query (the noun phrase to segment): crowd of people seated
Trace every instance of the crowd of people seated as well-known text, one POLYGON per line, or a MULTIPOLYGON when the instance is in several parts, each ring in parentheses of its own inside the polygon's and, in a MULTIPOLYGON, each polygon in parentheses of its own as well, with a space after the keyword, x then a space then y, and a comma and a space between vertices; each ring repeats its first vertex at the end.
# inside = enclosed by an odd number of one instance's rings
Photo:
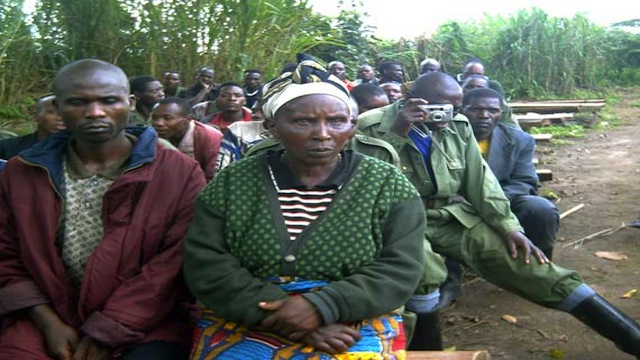
POLYGON ((461 267, 466 267, 493 284, 544 307, 569 313, 626 352, 640 358, 640 325, 604 299, 575 272, 552 261, 559 221, 556 205, 537 195, 538 180, 533 167, 534 141, 519 127, 506 102, 501 84, 486 76, 480 59, 471 59, 457 77, 443 73, 437 59, 424 59, 416 79, 407 79, 402 63, 395 61, 359 65, 355 82, 347 79, 345 63, 335 60, 325 66, 311 56, 298 53, 296 61, 264 85, 261 69, 246 69, 243 82, 215 82, 216 71, 206 65, 197 70, 194 83, 183 88, 179 70, 166 71, 160 79, 149 75, 129 76, 116 65, 93 59, 76 60, 62 67, 54 77, 51 94, 37 100, 33 108, 36 132, 0 140, 0 354, 8 359, 405 359, 407 350, 443 350, 439 314, 461 296, 461 267))

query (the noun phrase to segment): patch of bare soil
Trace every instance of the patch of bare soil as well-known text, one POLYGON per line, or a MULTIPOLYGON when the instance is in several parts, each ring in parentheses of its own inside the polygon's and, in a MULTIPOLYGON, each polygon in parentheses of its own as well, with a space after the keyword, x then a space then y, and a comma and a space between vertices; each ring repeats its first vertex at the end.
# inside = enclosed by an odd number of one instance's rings
MULTIPOLYGON (((579 247, 564 245, 605 229, 618 228, 622 223, 637 219, 640 215, 640 104, 640 88, 621 90, 622 100, 609 110, 622 125, 603 130, 590 130, 585 138, 574 139, 567 145, 538 144, 538 157, 548 164, 538 165, 553 170, 554 180, 544 183, 543 187, 551 190, 561 197, 557 203, 561 214, 579 204, 584 204, 584 208, 562 219, 558 241, 553 260, 561 266, 578 271, 587 283, 608 300, 636 320, 640 321, 640 292, 629 298, 621 298, 627 291, 640 288, 640 229, 624 228, 610 235, 596 237, 586 241, 579 247), (618 252, 628 256, 626 260, 608 260, 594 255, 600 251, 618 252)), ((635 359, 618 350, 611 342, 603 338, 568 314, 538 306, 478 278, 468 278, 463 288, 464 295, 455 305, 443 313, 443 334, 446 347, 455 346, 457 350, 488 350, 494 359, 573 359, 616 360, 635 359), (506 313, 517 318, 517 323, 513 324, 502 319, 506 313)))

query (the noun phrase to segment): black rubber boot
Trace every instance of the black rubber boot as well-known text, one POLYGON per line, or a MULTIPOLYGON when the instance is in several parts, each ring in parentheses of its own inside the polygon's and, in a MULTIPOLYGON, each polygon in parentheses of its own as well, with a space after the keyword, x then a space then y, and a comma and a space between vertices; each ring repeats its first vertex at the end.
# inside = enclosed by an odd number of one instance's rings
POLYGON ((439 311, 421 314, 417 314, 417 320, 412 339, 408 346, 407 350, 443 350, 439 311))
POLYGON ((440 295, 438 309, 443 310, 448 307, 460 297, 462 293, 461 287, 462 283, 462 264, 458 261, 453 259, 447 258, 445 262, 448 271, 446 280, 440 288, 440 295))
POLYGON ((575 307, 570 313, 602 336, 614 342, 619 349, 640 358, 640 325, 635 321, 623 313, 597 294, 584 300, 575 307))

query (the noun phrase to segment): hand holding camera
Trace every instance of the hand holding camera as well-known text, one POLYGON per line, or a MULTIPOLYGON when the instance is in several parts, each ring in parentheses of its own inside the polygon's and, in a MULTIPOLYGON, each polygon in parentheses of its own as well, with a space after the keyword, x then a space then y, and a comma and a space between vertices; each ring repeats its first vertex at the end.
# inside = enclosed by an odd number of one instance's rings
POLYGON ((406 137, 409 131, 414 124, 423 121, 428 114, 424 112, 422 107, 429 105, 426 100, 419 98, 409 98, 405 100, 401 100, 399 112, 391 129, 395 133, 401 136, 406 137))
POLYGON ((430 105, 426 100, 419 98, 409 98, 401 105, 401 109, 391 130, 397 134, 406 137, 411 128, 415 123, 440 124, 444 126, 453 119, 453 106, 450 104, 436 104, 430 105))
POLYGON ((453 120, 453 105, 449 104, 435 104, 433 105, 421 105, 421 109, 427 114, 424 121, 429 122, 445 122, 453 120))

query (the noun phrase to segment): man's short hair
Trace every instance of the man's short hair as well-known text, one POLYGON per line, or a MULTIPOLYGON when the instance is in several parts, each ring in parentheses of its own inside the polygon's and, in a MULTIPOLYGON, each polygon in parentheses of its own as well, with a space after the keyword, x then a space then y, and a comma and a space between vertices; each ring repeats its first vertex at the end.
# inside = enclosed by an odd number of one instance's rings
POLYGON ((48 103, 49 103, 55 99, 54 95, 51 94, 38 98, 33 106, 32 111, 34 111, 37 116, 42 116, 45 111, 47 102, 48 103))
POLYGON ((500 93, 492 89, 488 88, 476 88, 469 91, 463 96, 462 106, 463 108, 469 105, 473 101, 477 99, 482 98, 499 99, 501 108, 504 104, 504 100, 500 93))
POLYGON ((232 87, 238 87, 242 89, 242 85, 236 82, 226 82, 222 84, 221 83, 220 88, 219 86, 220 92, 223 88, 232 87))
POLYGON ((408 98, 421 98, 430 101, 434 98, 438 98, 443 94, 452 91, 458 91, 462 92, 462 89, 456 80, 449 75, 442 72, 435 72, 432 73, 421 75, 414 80, 408 94, 408 98))
POLYGON ((261 70, 257 69, 248 69, 244 71, 245 76, 246 75, 255 73, 258 74, 262 75, 263 74, 261 70))
POLYGON ((387 60, 379 63, 377 67, 378 71, 382 74, 393 66, 399 65, 402 69, 403 68, 403 64, 401 62, 393 60, 387 60))
POLYGON ((420 68, 421 68, 428 64, 433 64, 439 66, 440 66, 440 62, 437 60, 433 58, 425 58, 420 64, 420 68))
POLYGON ((202 67, 198 70, 197 75, 198 75, 206 71, 209 71, 214 73, 215 75, 215 70, 212 68, 207 66, 203 66, 205 67, 202 67))
POLYGON ((147 84, 153 82, 158 81, 157 79, 149 75, 142 75, 140 76, 136 76, 131 79, 130 83, 131 93, 133 94, 145 92, 147 89, 147 84))
POLYGON ((464 88, 470 81, 475 80, 481 80, 486 82, 487 84, 487 89, 490 85, 490 81, 488 77, 484 75, 473 74, 466 77, 461 84, 462 87, 464 88))
POLYGON ((476 57, 471 57, 464 63, 463 68, 464 69, 467 65, 472 64, 480 64, 484 66, 484 65, 483 61, 480 58, 476 57))
POLYGON ((130 82, 123 70, 117 66, 101 60, 93 59, 80 59, 72 62, 62 67, 55 75, 52 87, 54 95, 59 97, 63 95, 69 82, 78 77, 92 76, 93 74, 100 73, 107 73, 111 79, 113 83, 123 87, 127 93, 130 93, 130 82))
POLYGON ((360 107, 366 103, 368 99, 375 98, 379 96, 387 97, 387 96, 383 89, 379 86, 370 83, 366 83, 355 86, 350 93, 353 98, 358 105, 360 107))
POLYGON ((161 100, 157 103, 156 107, 161 105, 168 104, 177 104, 180 109, 180 115, 185 116, 189 116, 193 114, 191 105, 186 99, 175 97, 169 97, 161 100))

